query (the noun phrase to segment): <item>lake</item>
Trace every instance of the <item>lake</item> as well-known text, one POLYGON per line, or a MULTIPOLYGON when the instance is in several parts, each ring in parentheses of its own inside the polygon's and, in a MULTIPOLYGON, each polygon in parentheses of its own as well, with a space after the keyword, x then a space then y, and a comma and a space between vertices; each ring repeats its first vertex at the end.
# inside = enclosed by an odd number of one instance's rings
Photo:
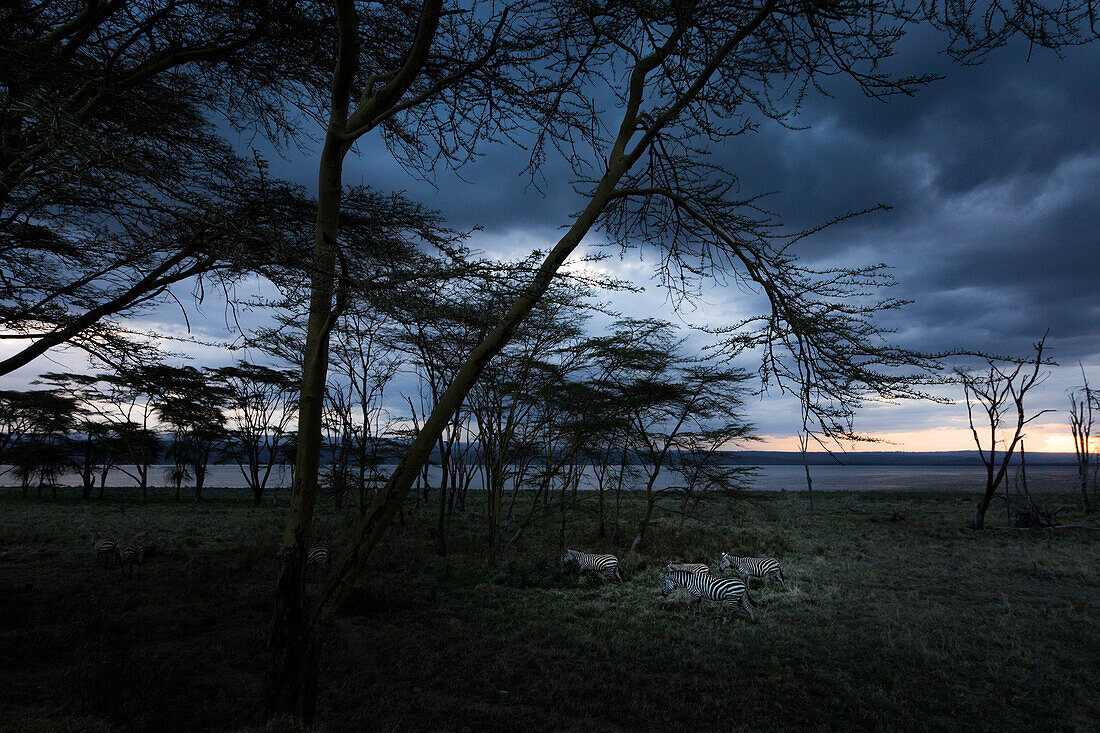
MULTIPOLYGON (((977 466, 937 466, 869 465, 851 466, 810 466, 814 489, 820 491, 938 491, 973 492, 981 489, 985 482, 984 468, 977 466)), ((799 465, 767 465, 761 467, 752 485, 754 490, 773 491, 791 490, 800 491, 805 489, 804 468, 799 465)), ((1037 465, 1028 468, 1029 487, 1034 491, 1045 492, 1075 490, 1077 467, 1064 465, 1037 465)), ((237 465, 211 465, 205 483, 211 489, 247 489, 247 485, 237 465)), ((117 488, 136 486, 136 482, 116 467, 109 476, 107 486, 117 488)), ((269 488, 286 488, 289 483, 289 469, 277 466, 272 472, 269 488)), ((155 466, 150 471, 150 486, 167 487, 166 466, 155 466)), ((657 488, 666 488, 678 482, 679 475, 669 472, 659 477, 657 488)), ((18 482, 12 474, 6 473, 0 477, 0 487, 18 487, 18 482)), ((80 486, 79 476, 73 472, 62 477, 61 484, 67 486, 80 486)), ((436 467, 430 474, 431 485, 438 485, 440 471, 436 467)), ((588 472, 582 488, 594 488, 594 482, 588 472)), ((471 487, 475 490, 482 488, 479 475, 471 487)), ((638 489, 644 486, 644 481, 634 481, 638 489)))

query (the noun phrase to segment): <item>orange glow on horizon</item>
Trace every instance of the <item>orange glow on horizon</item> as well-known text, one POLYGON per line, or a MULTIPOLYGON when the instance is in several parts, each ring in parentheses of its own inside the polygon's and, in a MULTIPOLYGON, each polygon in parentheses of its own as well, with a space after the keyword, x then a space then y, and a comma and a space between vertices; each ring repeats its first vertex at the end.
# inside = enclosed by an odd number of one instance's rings
MULTIPOLYGON (((910 431, 867 433, 867 437, 873 438, 880 442, 845 443, 840 449, 844 452, 904 452, 971 451, 976 449, 970 429, 952 427, 910 431)), ((1043 423, 1028 426, 1024 441, 1027 451, 1042 452, 1074 453, 1073 439, 1066 425, 1059 423, 1043 423)), ((797 452, 800 448, 797 436, 761 435, 761 441, 739 446, 739 450, 755 450, 797 452)), ((821 446, 812 443, 811 451, 821 451, 821 446)), ((1003 449, 1003 444, 998 444, 998 450, 1003 449)), ((1100 437, 1093 442, 1100 444, 1100 437)), ((980 433, 984 440, 987 434, 980 433)))

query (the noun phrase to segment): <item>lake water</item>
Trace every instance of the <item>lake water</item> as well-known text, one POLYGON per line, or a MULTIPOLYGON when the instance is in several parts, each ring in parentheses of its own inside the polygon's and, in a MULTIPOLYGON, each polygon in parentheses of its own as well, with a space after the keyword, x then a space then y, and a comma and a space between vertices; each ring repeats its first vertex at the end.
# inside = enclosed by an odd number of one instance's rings
MULTIPOLYGON (((818 491, 952 491, 973 492, 985 486, 985 472, 981 466, 850 466, 810 466, 814 489, 818 491)), ((799 465, 762 465, 750 488, 763 491, 805 490, 804 468, 799 465)), ((1073 466, 1035 465, 1028 468, 1028 483, 1033 492, 1074 491, 1077 469, 1073 466)), ((208 471, 206 485, 210 490, 233 489, 247 490, 247 485, 237 465, 211 465, 208 471)), ((108 488, 136 487, 136 482, 116 467, 109 476, 107 483, 108 488)), ((286 488, 289 483, 289 470, 285 467, 275 467, 267 485, 273 489, 286 488)), ((150 471, 150 487, 167 487, 166 466, 153 466, 150 471)), ((673 472, 665 472, 658 479, 657 488, 665 488, 679 483, 679 476, 673 472)), ((18 487, 19 483, 10 472, 0 476, 0 487, 18 487)), ((66 486, 81 486, 79 476, 74 473, 63 476, 60 483, 66 486)), ((439 481, 439 471, 436 467, 430 474, 430 483, 435 487, 439 481)), ((586 477, 582 488, 594 488, 594 482, 590 473, 586 477)), ((478 475, 471 487, 475 490, 483 488, 478 475)), ((633 483, 638 488, 644 487, 644 481, 637 480, 633 483)))

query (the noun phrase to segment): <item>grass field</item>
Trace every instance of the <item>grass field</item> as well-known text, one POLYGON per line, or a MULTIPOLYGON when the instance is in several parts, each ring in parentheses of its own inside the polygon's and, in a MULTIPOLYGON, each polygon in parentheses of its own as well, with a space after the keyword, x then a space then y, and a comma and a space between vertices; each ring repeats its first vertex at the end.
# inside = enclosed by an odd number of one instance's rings
MULTIPOLYGON (((595 519, 582 507, 570 521, 570 546, 620 554, 628 581, 623 585, 560 570, 553 513, 516 546, 490 554, 472 517, 456 516, 449 524, 451 552, 445 559, 433 554, 432 516, 409 511, 405 527, 394 526, 325 646, 317 730, 946 729, 1100 729, 1100 532, 1092 530, 976 532, 966 529, 974 498, 955 494, 822 494, 812 514, 798 494, 759 493, 714 506, 677 536, 677 521, 656 525, 642 554, 623 555, 633 534, 626 522, 618 539, 595 537, 595 519), (688 610, 683 593, 660 596, 660 570, 667 559, 714 561, 721 550, 780 557, 790 590, 754 581, 751 592, 758 623, 705 602, 699 617, 688 610)), ((0 730, 99 730, 294 729, 289 721, 264 724, 259 713, 280 510, 222 500, 197 505, 32 501, 0 497, 0 730), (91 528, 126 536, 145 531, 156 550, 132 580, 96 567, 86 539, 91 528)), ((356 516, 323 509, 317 521, 318 543, 336 546, 356 516)), ((1047 505, 1074 504, 1069 496, 1047 498, 1047 505)), ((1062 522, 1081 522, 1065 510, 1062 522)))

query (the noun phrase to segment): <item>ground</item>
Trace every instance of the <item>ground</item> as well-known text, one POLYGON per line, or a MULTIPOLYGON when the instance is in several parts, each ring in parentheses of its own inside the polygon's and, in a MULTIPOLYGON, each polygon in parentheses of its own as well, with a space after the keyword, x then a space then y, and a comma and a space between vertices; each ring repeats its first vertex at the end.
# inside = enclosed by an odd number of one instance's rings
MULTIPOLYGON (((966 529, 974 497, 957 494, 820 494, 813 513, 798 493, 751 493, 712 506, 678 532, 679 518, 662 517, 639 554, 625 554, 633 535, 625 516, 619 536, 597 537, 593 502, 584 502, 569 521, 569 546, 621 555, 626 584, 564 572, 558 561, 554 511, 516 545, 490 552, 474 512, 450 520, 448 557, 434 554, 433 514, 409 508, 404 526, 394 526, 325 645, 317 731, 368 730, 904 729, 1097 730, 1100 726, 1100 530, 976 531, 966 529), (666 560, 715 561, 721 551, 780 558, 790 591, 754 580, 750 591, 758 622, 707 602, 696 617, 681 590, 663 599, 659 571, 666 560)), ((196 504, 22 500, 13 492, 0 496, 0 730, 294 730, 291 721, 263 722, 259 714, 281 510, 225 499, 196 504), (132 580, 97 567, 88 544, 91 529, 128 536, 144 531, 154 550, 132 580)), ((318 543, 335 547, 358 515, 325 508, 317 520, 318 543)), ((1075 503, 1069 495, 1043 497, 1048 506, 1075 503)), ((1077 523, 1081 516, 1068 509, 1058 519, 1077 523)))

